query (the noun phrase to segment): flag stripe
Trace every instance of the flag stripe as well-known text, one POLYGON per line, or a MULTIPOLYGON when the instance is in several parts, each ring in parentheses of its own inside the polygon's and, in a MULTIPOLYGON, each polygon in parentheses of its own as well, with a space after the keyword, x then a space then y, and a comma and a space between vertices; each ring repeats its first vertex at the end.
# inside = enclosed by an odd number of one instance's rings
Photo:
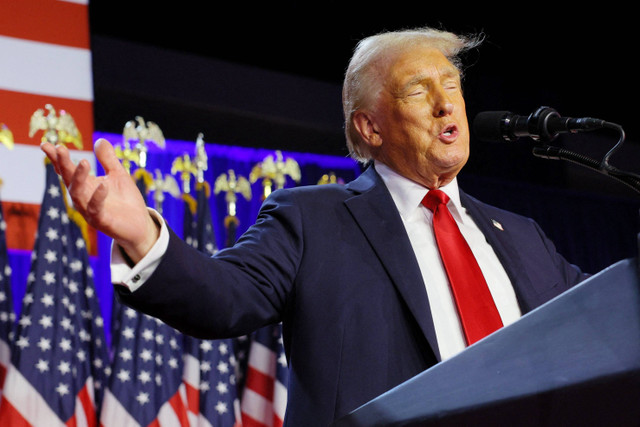
POLYGON ((56 425, 65 426, 51 409, 47 403, 40 394, 13 365, 10 365, 6 378, 5 387, 3 393, 2 407, 4 408, 5 404, 10 404, 12 408, 7 408, 7 412, 0 413, 0 419, 11 421, 6 425, 20 425, 21 419, 35 426, 46 425, 52 427, 56 425), (16 418, 16 411, 20 414, 19 418, 16 418), (11 418, 4 418, 8 416, 11 418))
POLYGON ((77 397, 78 403, 75 407, 79 409, 76 411, 76 419, 79 412, 83 415, 83 421, 80 425, 95 426, 97 421, 94 406, 94 399, 91 392, 93 386, 93 382, 91 378, 89 378, 86 384, 80 391, 77 397), (80 408, 83 411, 78 411, 80 408))
POLYGON ((242 401, 242 410, 243 426, 250 426, 254 425, 258 426, 270 426, 273 419, 273 411, 272 402, 259 394, 248 388, 244 390, 242 401))
MULTIPOLYGON (((181 395, 181 391, 185 385, 181 385, 179 391, 175 393, 173 397, 168 402, 172 409, 172 411, 167 411, 172 413, 172 416, 176 417, 179 424, 181 426, 187 427, 189 423, 187 413, 187 409, 181 395)), ((176 425, 175 423, 170 425, 176 425)), ((161 412, 162 415, 162 409, 161 412)))
MULTIPOLYGON (((86 151, 92 151, 92 143, 94 122, 92 102, 86 100, 27 93, 12 90, 3 83, 0 76, 0 104, 4 107, 0 121, 10 128, 16 144, 13 150, 3 150, 1 158, 14 151, 19 144, 23 144, 39 146, 41 142, 42 131, 37 132, 33 137, 29 136, 30 118, 36 110, 44 108, 46 104, 51 104, 58 113, 63 110, 71 114, 82 137, 83 145, 82 149, 86 151)), ((8 178, 3 172, 3 179, 8 178)), ((0 66, 0 74, 2 74, 2 66, 0 66)), ((0 38, 0 50, 1 48, 1 36, 0 38)), ((75 149, 74 145, 69 148, 75 149)))
POLYGON ((277 419, 277 424, 282 425, 285 417, 285 415, 288 397, 288 391, 286 385, 282 384, 280 381, 276 381, 274 388, 274 397, 273 401, 274 415, 274 423, 277 419))
POLYGON ((200 379, 200 365, 197 359, 193 355, 186 353, 184 356, 184 366, 183 379, 186 390, 186 401, 189 412, 197 414, 199 411, 199 387, 198 387, 200 379))
POLYGON ((88 9, 86 4, 73 3, 62 1, 22 0, 18 1, 6 1, 0 2, 0 33, 7 36, 59 44, 62 45, 88 49, 90 45, 90 38, 88 25, 78 25, 85 23, 88 18, 88 9))
POLYGON ((8 64, 0 67, 0 87, 4 89, 27 93, 89 101, 93 101, 93 92, 91 68, 91 54, 88 50, 30 41, 8 37, 0 36, 0 51, 12 61, 1 61, 8 64))
POLYGON ((104 427, 125 427, 123 426, 132 427, 141 426, 112 393, 110 390, 106 390, 103 400, 103 407, 108 408, 108 411, 102 411, 101 416, 100 425, 104 427))
POLYGON ((251 365, 249 365, 247 371, 246 387, 254 392, 271 401, 274 396, 274 377, 271 375, 265 374, 257 370, 251 365))
POLYGON ((275 376, 276 354, 268 347, 257 341, 252 341, 251 350, 249 357, 249 365, 255 370, 267 375, 275 376))
POLYGON ((16 427, 33 427, 8 400, 4 399, 3 400, 0 406, 0 418, 7 421, 9 426, 16 427))

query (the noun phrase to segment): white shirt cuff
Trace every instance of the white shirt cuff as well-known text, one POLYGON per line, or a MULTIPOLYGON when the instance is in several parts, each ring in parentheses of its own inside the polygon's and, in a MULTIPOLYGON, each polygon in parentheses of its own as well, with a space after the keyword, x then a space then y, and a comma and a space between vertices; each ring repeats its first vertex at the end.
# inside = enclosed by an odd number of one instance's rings
POLYGON ((169 238, 169 233, 164 220, 160 214, 152 208, 148 208, 149 212, 157 221, 160 226, 160 234, 158 239, 147 254, 135 266, 130 266, 122 252, 121 248, 114 242, 111 249, 111 262, 110 266, 111 274, 111 282, 116 285, 124 286, 133 292, 145 283, 147 279, 151 276, 160 262, 168 246, 169 238))

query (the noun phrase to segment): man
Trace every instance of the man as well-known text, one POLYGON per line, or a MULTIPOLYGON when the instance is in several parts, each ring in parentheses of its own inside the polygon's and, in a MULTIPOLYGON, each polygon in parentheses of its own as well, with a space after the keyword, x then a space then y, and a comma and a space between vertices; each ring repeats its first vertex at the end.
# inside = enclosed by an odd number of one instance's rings
POLYGON ((442 189, 452 200, 447 204, 482 270, 502 324, 507 324, 582 280, 582 273, 563 259, 533 221, 478 202, 457 189, 456 176, 469 157, 469 132, 456 55, 476 43, 445 32, 422 29, 378 35, 360 42, 345 77, 344 104, 348 143, 355 158, 374 163, 357 179, 347 185, 327 185, 276 191, 265 201, 256 223, 230 248, 210 259, 181 242, 154 212, 150 215, 135 185, 119 163, 108 141, 97 141, 95 151, 106 172, 106 177, 90 177, 88 163, 72 164, 65 147, 42 146, 62 176, 78 210, 83 213, 90 224, 114 238, 112 279, 122 301, 189 334, 206 338, 220 338, 245 334, 270 323, 283 321, 284 340, 291 374, 286 425, 324 426, 414 375, 463 350, 469 343, 432 231, 430 210, 420 203, 429 191, 442 189))

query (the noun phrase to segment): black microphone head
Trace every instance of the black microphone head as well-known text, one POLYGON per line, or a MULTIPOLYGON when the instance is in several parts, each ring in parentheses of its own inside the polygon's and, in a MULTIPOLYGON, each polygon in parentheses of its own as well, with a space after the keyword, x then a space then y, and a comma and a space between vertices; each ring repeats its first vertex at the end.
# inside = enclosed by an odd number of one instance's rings
POLYGON ((513 113, 506 111, 485 111, 477 114, 474 119, 473 126, 473 132, 477 138, 484 141, 491 142, 504 142, 507 140, 504 131, 504 120, 513 113))

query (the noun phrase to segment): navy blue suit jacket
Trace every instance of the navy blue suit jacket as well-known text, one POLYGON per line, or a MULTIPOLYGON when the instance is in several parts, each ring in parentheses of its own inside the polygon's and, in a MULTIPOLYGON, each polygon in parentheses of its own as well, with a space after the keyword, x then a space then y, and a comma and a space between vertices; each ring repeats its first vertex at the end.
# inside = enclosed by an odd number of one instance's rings
MULTIPOLYGON (((364 403, 437 363, 437 344, 424 283, 406 232, 390 194, 372 166, 349 185, 323 185, 275 191, 265 202, 255 224, 241 237, 233 248, 222 250, 212 259, 191 248, 172 233, 167 253, 150 280, 134 293, 119 290, 121 301, 161 319, 185 333, 204 338, 219 338, 243 335, 270 323, 283 322, 284 343, 291 371, 286 426, 325 426, 364 403)), ((462 193, 462 203, 480 227, 497 254, 511 279, 523 312, 528 312, 584 279, 582 273, 557 253, 554 246, 532 220, 489 206, 462 193), (494 226, 493 220, 502 224, 502 231, 494 226)))

